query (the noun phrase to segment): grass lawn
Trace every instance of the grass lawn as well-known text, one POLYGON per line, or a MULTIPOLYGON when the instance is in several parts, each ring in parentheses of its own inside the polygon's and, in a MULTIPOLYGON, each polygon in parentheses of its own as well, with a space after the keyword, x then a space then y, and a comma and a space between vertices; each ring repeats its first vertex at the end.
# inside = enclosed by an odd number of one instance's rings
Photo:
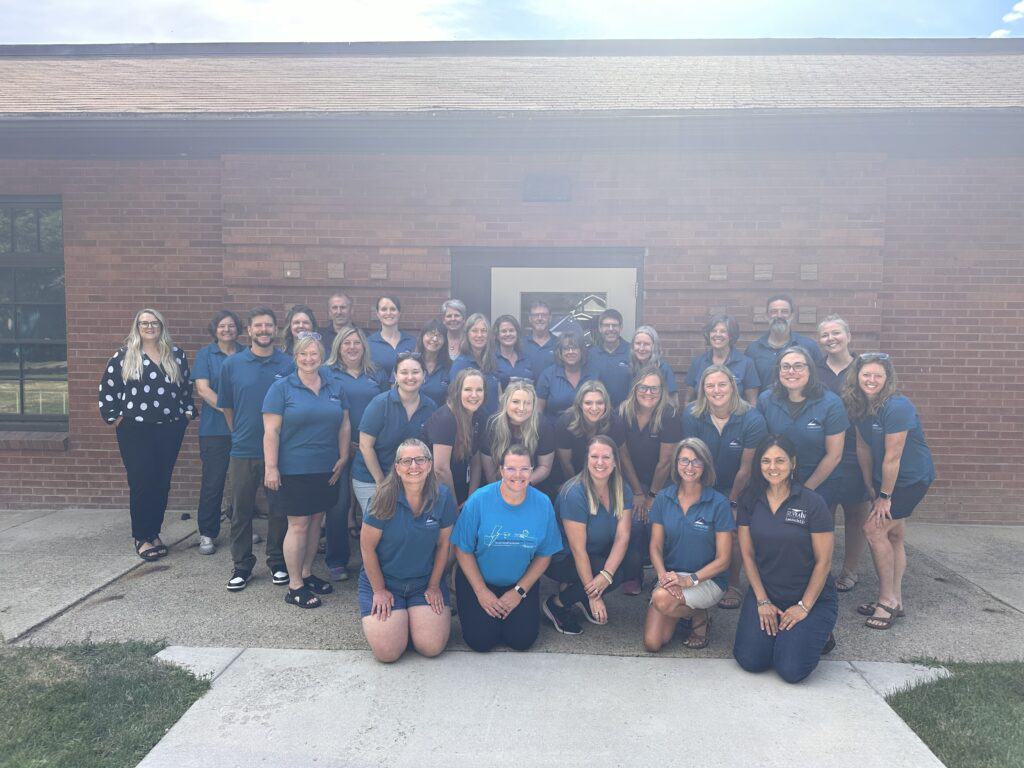
POLYGON ((127 768, 135 766, 210 684, 185 671, 155 662, 151 657, 162 648, 162 644, 134 642, 70 645, 56 648, 32 647, 0 649, 0 768, 127 768))
POLYGON ((953 674, 948 678, 929 683, 889 697, 888 702, 948 768, 1009 768, 1024 765, 1024 662, 1002 663, 943 663, 953 674))

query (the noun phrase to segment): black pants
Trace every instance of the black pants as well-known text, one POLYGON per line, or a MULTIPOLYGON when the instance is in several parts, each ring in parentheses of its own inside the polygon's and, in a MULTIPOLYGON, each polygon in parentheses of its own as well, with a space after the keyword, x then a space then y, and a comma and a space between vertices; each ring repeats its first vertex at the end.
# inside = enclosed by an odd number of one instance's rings
POLYGON ((217 539, 220 532, 221 508, 231 449, 231 436, 199 436, 199 451, 202 464, 202 472, 199 503, 197 513, 199 535, 217 539))
MULTIPOLYGON (((540 619, 539 585, 535 584, 526 597, 504 620, 491 617, 481 607, 470 584, 459 567, 455 575, 459 616, 464 641, 475 651, 484 652, 490 650, 500 643, 504 643, 514 650, 524 651, 529 649, 537 639, 539 633, 540 619)), ((510 587, 486 585, 496 596, 501 597, 510 587)))
MULTIPOLYGON (((575 561, 571 554, 560 560, 553 560, 545 572, 546 576, 556 581, 567 585, 559 594, 559 598, 564 606, 568 607, 588 600, 585 590, 585 586, 582 582, 576 567, 575 561)), ((592 573, 597 576, 607 559, 607 554, 590 554, 590 562, 592 573)), ((610 593, 619 587, 622 581, 622 574, 623 568, 620 567, 614 575, 612 583, 605 589, 604 594, 610 593)))
POLYGON ((139 541, 150 541, 159 536, 164 519, 173 471, 188 422, 183 418, 174 422, 159 424, 144 423, 125 420, 116 429, 119 448, 126 471, 130 494, 130 512, 133 538, 139 541))

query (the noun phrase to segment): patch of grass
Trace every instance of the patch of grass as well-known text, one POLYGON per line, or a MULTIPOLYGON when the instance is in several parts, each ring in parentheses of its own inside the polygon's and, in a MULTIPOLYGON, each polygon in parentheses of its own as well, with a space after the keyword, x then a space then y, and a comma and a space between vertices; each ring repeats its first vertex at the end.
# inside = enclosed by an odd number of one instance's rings
POLYGON ((53 648, 43 647, 0 647, 0 768, 128 768, 136 765, 178 719, 209 687, 209 682, 198 679, 185 670, 162 664, 150 658, 164 646, 158 643, 122 643, 77 644, 53 648))
POLYGON ((1012 766, 1024 766, 1024 662, 1001 663, 944 663, 953 674, 949 677, 889 696, 888 702, 948 768, 1008 768, 1012 766))

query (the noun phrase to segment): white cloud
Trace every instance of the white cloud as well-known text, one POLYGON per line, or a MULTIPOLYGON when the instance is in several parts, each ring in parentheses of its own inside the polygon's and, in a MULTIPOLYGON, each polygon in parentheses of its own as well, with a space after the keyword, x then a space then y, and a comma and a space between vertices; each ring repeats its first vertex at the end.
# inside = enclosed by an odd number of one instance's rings
POLYGON ((1003 28, 1005 29, 997 29, 990 33, 989 38, 1006 38, 1011 34, 1010 30, 1003 28))
POLYGON ((1016 12, 1024 13, 1024 0, 1019 0, 1021 1, 1016 3, 1011 9, 1016 12))
POLYGON ((1002 18, 1003 22, 1010 23, 1018 20, 1024 17, 1024 13, 1016 11, 1009 13, 1005 14, 1002 18))

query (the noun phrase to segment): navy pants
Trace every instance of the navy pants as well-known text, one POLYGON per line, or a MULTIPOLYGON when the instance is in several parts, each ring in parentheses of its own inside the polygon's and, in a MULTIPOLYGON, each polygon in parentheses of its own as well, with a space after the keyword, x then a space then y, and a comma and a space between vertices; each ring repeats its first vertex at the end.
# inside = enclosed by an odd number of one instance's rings
POLYGON ((199 534, 215 539, 219 536, 221 524, 221 509, 231 450, 231 436, 199 436, 199 450, 202 467, 200 494, 197 516, 199 534))
MULTIPOLYGON (((459 618, 465 643, 472 649, 480 652, 489 651, 501 642, 514 650, 525 651, 533 645, 539 635, 540 619, 539 583, 533 586, 519 605, 504 620, 491 617, 481 607, 471 586, 459 567, 455 575, 459 618)), ((488 588, 499 598, 510 588, 487 584, 488 588)))
MULTIPOLYGON (((757 600, 752 589, 748 589, 741 606, 733 652, 734 657, 743 669, 752 672, 762 672, 773 668, 786 682, 797 683, 807 677, 817 666, 828 637, 835 627, 838 614, 838 600, 834 585, 830 581, 823 590, 808 616, 789 630, 780 631, 774 638, 761 629, 757 609, 757 600)), ((775 604, 784 610, 790 606, 775 604)))
POLYGON ((346 463, 337 483, 339 491, 337 503, 326 513, 326 548, 325 561, 328 568, 347 568, 351 553, 351 547, 348 529, 348 519, 352 501, 352 495, 350 482, 352 461, 346 463))
MULTIPOLYGON (((553 560, 545 572, 546 576, 558 582, 567 584, 566 588, 559 593, 559 598, 564 606, 568 607, 588 600, 585 590, 585 586, 580 579, 573 557, 569 555, 559 560, 553 560)), ((598 575, 607 559, 607 554, 590 554, 590 563, 593 575, 598 575)), ((617 589, 621 585, 623 568, 620 567, 613 576, 612 582, 604 591, 605 596, 617 589)))
POLYGON ((643 574, 643 566, 649 559, 650 537, 651 525, 650 521, 644 522, 639 521, 634 517, 631 524, 631 533, 626 555, 619 570, 622 574, 622 581, 640 580, 643 574))
POLYGON ((139 541, 151 541, 159 536, 165 515, 173 471, 188 422, 184 417, 174 422, 158 424, 125 420, 115 429, 121 456, 126 469, 130 495, 130 513, 133 538, 139 541))

